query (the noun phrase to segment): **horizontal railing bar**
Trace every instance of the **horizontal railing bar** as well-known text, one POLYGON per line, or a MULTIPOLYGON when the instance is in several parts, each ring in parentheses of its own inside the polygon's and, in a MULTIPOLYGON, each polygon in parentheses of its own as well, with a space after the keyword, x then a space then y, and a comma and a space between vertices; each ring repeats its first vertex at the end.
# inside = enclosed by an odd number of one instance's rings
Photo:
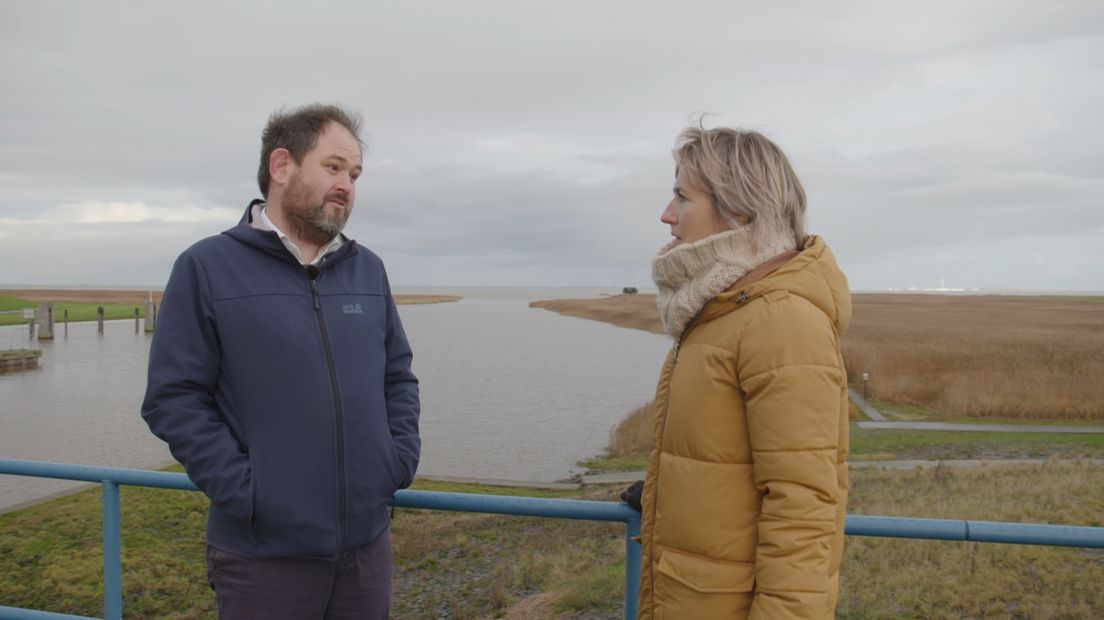
POLYGON ((1104 548, 1104 528, 1043 524, 1027 524, 983 521, 848 515, 846 519, 845 534, 859 536, 888 537, 918 539, 1060 546, 1091 548, 1104 548))
POLYGON ((8 459, 0 459, 0 473, 27 476, 94 482, 109 480, 122 485, 139 486, 185 490, 199 490, 185 474, 179 473, 56 463, 8 459))
POLYGON ((634 518, 639 518, 640 514, 626 504, 606 501, 540 498, 448 492, 415 491, 403 490, 396 493, 393 502, 395 507, 501 514, 507 515, 544 517, 602 521, 626 522, 634 518))
POLYGON ((0 606, 0 620, 100 620, 92 617, 65 614, 36 610, 0 606))

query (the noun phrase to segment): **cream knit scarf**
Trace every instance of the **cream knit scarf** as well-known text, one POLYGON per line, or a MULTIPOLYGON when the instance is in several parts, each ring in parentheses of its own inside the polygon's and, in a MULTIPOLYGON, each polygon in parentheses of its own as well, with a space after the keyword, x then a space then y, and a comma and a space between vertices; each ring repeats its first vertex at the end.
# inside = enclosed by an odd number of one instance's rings
POLYGON ((652 277, 658 289, 657 304, 665 331, 673 338, 678 339, 689 322, 698 314, 708 301, 726 289, 749 271, 782 253, 793 249, 793 242, 779 235, 770 237, 753 248, 749 227, 743 227, 715 234, 696 242, 671 244, 664 247, 652 261, 652 277))

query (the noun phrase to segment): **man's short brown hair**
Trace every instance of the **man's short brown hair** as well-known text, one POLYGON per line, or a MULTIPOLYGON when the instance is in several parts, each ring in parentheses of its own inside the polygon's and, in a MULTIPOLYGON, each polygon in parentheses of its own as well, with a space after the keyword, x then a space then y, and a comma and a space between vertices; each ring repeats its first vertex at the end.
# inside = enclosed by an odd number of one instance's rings
POLYGON ((269 161, 272 152, 279 148, 286 148, 297 165, 302 162, 303 158, 316 144, 319 136, 327 124, 331 122, 339 124, 350 132, 356 140, 362 151, 364 146, 359 134, 362 121, 358 115, 335 105, 314 103, 290 111, 278 110, 271 115, 262 135, 262 149, 257 178, 259 187, 263 196, 267 197, 270 182, 269 161))

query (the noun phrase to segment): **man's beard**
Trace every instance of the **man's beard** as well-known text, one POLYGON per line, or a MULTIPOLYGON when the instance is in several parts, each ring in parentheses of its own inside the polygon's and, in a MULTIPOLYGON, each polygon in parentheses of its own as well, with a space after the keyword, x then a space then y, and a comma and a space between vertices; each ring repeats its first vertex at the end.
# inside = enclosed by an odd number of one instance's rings
POLYGON ((312 189, 303 182, 299 174, 295 173, 289 180, 287 190, 283 200, 285 218, 290 229, 290 233, 306 242, 320 246, 328 243, 341 232, 352 209, 351 201, 346 203, 346 207, 331 217, 325 213, 325 195, 320 203, 313 205, 311 195, 312 189))

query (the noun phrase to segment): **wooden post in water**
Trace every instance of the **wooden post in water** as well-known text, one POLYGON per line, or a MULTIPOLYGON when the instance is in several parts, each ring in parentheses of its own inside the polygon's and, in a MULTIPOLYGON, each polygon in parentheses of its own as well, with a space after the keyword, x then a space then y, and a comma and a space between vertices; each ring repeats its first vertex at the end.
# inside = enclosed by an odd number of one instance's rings
POLYGON ((39 323, 38 330, 38 340, 52 340, 54 337, 54 312, 55 308, 54 304, 47 303, 43 303, 39 305, 38 318, 39 323))
POLYGON ((154 331, 156 322, 156 314, 157 310, 156 303, 151 300, 145 302, 145 333, 151 333, 154 331))
POLYGON ((97 331, 99 334, 103 334, 104 328, 104 306, 98 306, 97 311, 97 331))

